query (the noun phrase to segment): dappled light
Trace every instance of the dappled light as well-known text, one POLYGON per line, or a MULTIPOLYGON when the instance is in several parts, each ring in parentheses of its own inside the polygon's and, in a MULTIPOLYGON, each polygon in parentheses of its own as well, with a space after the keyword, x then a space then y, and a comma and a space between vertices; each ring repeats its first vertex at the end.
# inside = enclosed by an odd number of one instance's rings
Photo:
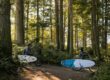
POLYGON ((110 0, 0 0, 0 80, 56 80, 109 80, 110 78, 110 70, 109 72, 110 66, 110 11, 110 0))
POLYGON ((27 73, 26 77, 27 76, 29 76, 24 78, 28 79, 27 78, 31 80, 62 80, 56 76, 51 74, 52 73, 47 72, 43 72, 39 70, 37 71, 35 71, 37 72, 33 74, 28 72, 28 74, 26 71, 25 75, 27 73))
POLYGON ((88 80, 88 78, 91 74, 91 72, 87 70, 83 70, 80 72, 74 71, 68 68, 69 69, 62 67, 48 65, 44 65, 39 67, 32 66, 34 67, 30 66, 31 67, 27 66, 29 67, 23 69, 23 71, 19 74, 23 77, 21 78, 24 78, 24 80, 26 79, 27 80, 27 79, 32 80, 63 80, 74 79, 78 80, 77 79, 79 80, 84 79, 84 80, 87 78, 88 80), (86 75, 86 78, 85 77, 86 75))

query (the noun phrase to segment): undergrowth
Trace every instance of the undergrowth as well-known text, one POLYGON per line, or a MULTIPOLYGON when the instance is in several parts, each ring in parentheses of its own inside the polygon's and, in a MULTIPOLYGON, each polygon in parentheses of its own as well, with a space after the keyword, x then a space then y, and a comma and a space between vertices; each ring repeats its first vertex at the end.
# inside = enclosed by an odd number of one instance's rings
POLYGON ((100 65, 96 73, 95 74, 90 80, 110 80, 110 62, 108 63, 104 63, 100 65))

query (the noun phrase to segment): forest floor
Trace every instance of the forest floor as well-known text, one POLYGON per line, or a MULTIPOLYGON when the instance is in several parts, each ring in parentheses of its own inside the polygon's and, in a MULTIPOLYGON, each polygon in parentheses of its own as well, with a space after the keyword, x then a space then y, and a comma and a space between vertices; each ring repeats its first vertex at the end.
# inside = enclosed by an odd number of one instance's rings
POLYGON ((78 71, 73 70, 68 68, 60 67, 62 66, 48 65, 44 65, 38 66, 33 65, 29 66, 25 66, 27 67, 25 69, 24 67, 20 73, 20 80, 89 80, 90 77, 92 77, 93 72, 88 71, 90 70, 85 69, 78 71))

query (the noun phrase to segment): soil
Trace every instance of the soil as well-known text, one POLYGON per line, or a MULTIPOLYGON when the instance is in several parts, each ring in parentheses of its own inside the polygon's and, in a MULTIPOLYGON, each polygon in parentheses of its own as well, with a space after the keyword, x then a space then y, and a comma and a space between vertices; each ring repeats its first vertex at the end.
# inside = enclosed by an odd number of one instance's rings
POLYGON ((89 80, 89 79, 91 76, 91 72, 89 70, 85 69, 78 71, 73 70, 69 68, 66 68, 61 66, 49 65, 44 65, 38 66, 32 65, 34 66, 30 65, 32 66, 26 66, 24 69, 23 67, 21 72, 20 70, 20 80, 89 80))

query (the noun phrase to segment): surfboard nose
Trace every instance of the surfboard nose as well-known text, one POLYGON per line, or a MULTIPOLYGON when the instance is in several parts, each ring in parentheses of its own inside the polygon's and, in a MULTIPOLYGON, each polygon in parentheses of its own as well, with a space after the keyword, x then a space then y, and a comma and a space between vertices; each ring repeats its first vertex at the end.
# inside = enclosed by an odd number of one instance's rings
POLYGON ((61 63, 62 66, 72 68, 74 67, 74 59, 69 59, 67 60, 62 60, 61 63))

